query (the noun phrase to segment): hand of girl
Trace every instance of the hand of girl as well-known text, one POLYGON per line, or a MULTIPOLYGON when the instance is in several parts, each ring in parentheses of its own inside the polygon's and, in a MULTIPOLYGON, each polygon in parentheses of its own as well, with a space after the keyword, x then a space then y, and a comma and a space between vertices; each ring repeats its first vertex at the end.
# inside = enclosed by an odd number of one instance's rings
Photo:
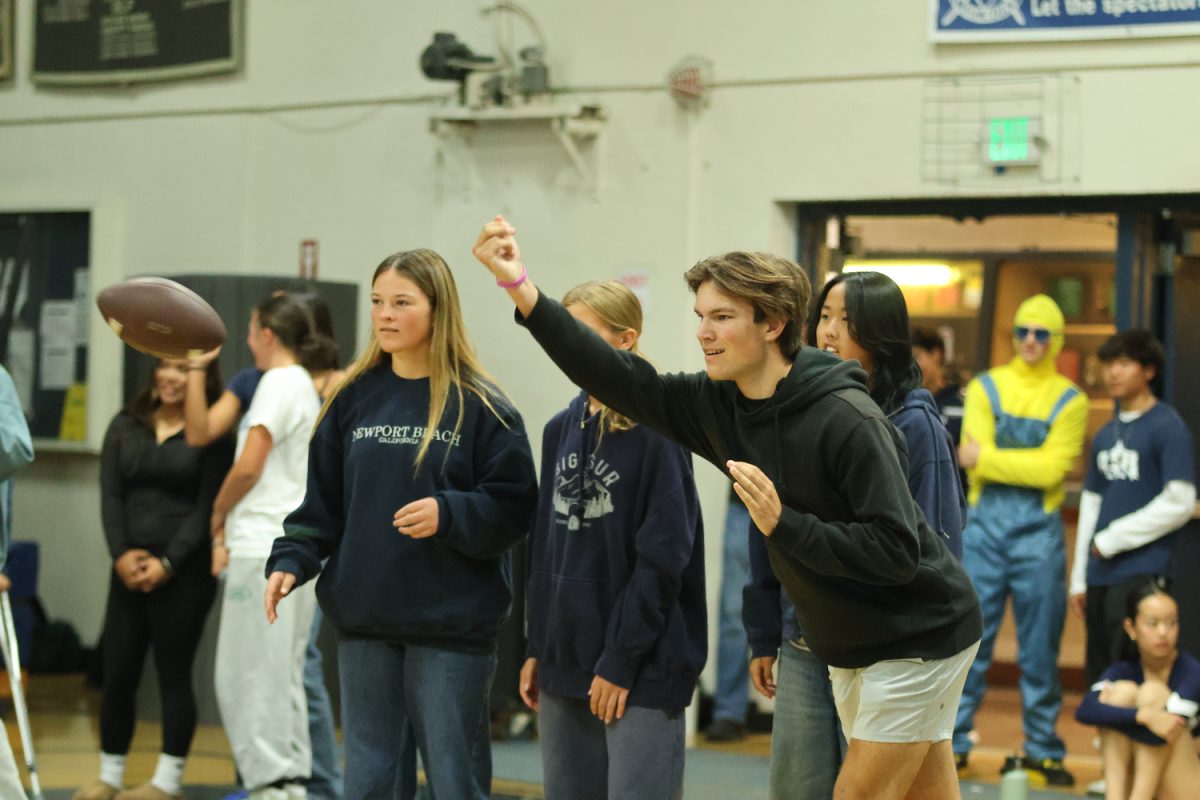
POLYGON ((437 533, 439 520, 438 502, 430 496, 410 503, 395 512, 393 524, 401 534, 414 539, 421 539, 430 537, 437 533))
POLYGON ((138 589, 145 593, 150 593, 166 582, 169 576, 160 559, 151 557, 145 560, 138 585, 138 589))
POLYGON ((211 553, 211 573, 214 578, 219 577, 228 565, 229 559, 229 552, 222 539, 219 543, 214 543, 211 553))
POLYGON ((206 370, 209 364, 218 358, 221 351, 221 345, 212 350, 193 357, 189 357, 188 362, 188 368, 197 371, 202 371, 206 370))
POLYGON ((472 250, 474 256, 491 271, 498 281, 509 283, 517 279, 520 275, 522 267, 520 259, 520 251, 515 238, 515 229, 503 217, 498 215, 483 227, 472 250))
POLYGON ((629 690, 613 684, 600 676, 595 675, 588 693, 591 713, 607 724, 622 718, 624 713, 629 690))
POLYGON ((776 694, 776 685, 773 673, 773 668, 776 660, 775 656, 762 656, 750 660, 749 671, 753 687, 764 697, 770 699, 774 698, 776 694))
POLYGON ((150 552, 140 548, 136 548, 125 551, 114 563, 114 570, 126 588, 135 591, 140 589, 139 584, 141 580, 145 563, 150 557, 150 552))
POLYGON ((1086 592, 1068 595, 1068 605, 1071 611, 1081 620, 1086 620, 1087 596, 1086 592))
POLYGON ((281 571, 274 571, 269 577, 265 592, 264 601, 266 616, 269 623, 273 624, 277 618, 277 605, 283 597, 287 596, 296 583, 296 577, 289 573, 281 571))
POLYGON ((758 530, 768 537, 774 532, 782 512, 782 505, 773 482, 755 465, 730 460, 725 463, 735 481, 734 490, 745 505, 758 530))
POLYGON ((527 658, 521 669, 519 680, 519 693, 522 700, 531 710, 539 711, 539 692, 537 672, 537 658, 527 658))
POLYGON ((981 449, 980 443, 968 434, 965 437, 965 441, 961 443, 957 450, 958 461, 960 469, 973 469, 977 466, 981 449))
POLYGON ((1163 709, 1143 708, 1137 714, 1138 721, 1155 734, 1170 744, 1188 727, 1184 719, 1163 709))

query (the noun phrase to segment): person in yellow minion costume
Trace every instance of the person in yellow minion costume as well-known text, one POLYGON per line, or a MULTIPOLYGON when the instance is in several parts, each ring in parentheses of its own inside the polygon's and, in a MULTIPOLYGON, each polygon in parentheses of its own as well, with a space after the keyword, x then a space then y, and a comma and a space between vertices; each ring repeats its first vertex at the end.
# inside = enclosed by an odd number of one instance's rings
POLYGON ((1082 450, 1089 409, 1088 398, 1080 389, 1056 371, 1056 358, 1063 346, 1064 317, 1053 299, 1040 293, 1023 301, 1014 317, 1014 359, 975 378, 967 387, 959 461, 969 477, 969 511, 964 534, 964 564, 980 598, 985 628, 977 656, 969 672, 959 708, 952 745, 959 770, 966 766, 974 715, 982 700, 995 640, 1008 597, 1012 596, 1017 632, 1025 743, 1024 756, 1008 758, 1004 769, 1026 768, 1034 785, 1073 786, 1074 778, 1063 766, 1065 748, 1055 729, 1063 697, 1057 663, 1066 610, 1066 564, 1061 506, 1064 498, 1064 479, 1082 450))

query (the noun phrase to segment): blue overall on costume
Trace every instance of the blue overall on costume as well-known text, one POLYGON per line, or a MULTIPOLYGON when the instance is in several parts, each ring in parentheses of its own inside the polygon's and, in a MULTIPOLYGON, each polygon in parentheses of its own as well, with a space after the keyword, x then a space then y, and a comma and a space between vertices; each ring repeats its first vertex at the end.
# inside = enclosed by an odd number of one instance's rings
MULTIPOLYGON (((984 485, 976 505, 970 509, 964 535, 964 565, 980 598, 984 627, 980 648, 967 678, 958 712, 952 746, 956 754, 968 753, 972 746, 968 736, 985 690, 985 679, 1008 595, 1012 596, 1017 633, 1026 756, 1036 760, 1064 758, 1066 748, 1054 730, 1062 699, 1057 660, 1066 611, 1065 555, 1061 513, 1044 511, 1044 490, 994 483, 984 485)), ((1058 414, 1079 391, 1070 387, 1056 402, 1046 420, 1005 414, 992 376, 985 374, 979 379, 988 396, 995 418, 995 444, 998 449, 1024 449, 1041 447, 1058 414)))

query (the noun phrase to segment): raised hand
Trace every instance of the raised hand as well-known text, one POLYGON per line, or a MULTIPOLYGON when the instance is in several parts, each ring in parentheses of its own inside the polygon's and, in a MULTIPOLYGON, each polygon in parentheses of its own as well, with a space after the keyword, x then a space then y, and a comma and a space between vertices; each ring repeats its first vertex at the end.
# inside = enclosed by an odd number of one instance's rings
POLYGON ((523 268, 521 262, 520 250, 515 237, 515 228, 502 216, 498 215, 483 227, 472 250, 474 257, 489 269, 499 282, 511 283, 520 277, 523 268))
POLYGON ((219 346, 212 350, 196 355, 188 357, 188 367, 197 371, 203 371, 213 361, 218 357, 223 347, 219 346))

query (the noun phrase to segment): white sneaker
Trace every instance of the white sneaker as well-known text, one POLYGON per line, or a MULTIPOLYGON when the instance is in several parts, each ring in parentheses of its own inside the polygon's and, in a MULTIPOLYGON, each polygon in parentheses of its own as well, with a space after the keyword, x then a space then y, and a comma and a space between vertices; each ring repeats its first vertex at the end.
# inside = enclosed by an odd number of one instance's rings
POLYGON ((247 796, 247 800, 291 800, 286 789, 281 787, 264 787, 249 792, 247 796))
POLYGON ((1105 780, 1102 778, 1087 785, 1086 794, 1089 796, 1101 797, 1102 799, 1106 794, 1106 785, 1105 780))
POLYGON ((284 788, 287 793, 288 800, 307 800, 307 795, 306 788, 303 784, 295 783, 289 783, 291 784, 286 784, 284 788))

